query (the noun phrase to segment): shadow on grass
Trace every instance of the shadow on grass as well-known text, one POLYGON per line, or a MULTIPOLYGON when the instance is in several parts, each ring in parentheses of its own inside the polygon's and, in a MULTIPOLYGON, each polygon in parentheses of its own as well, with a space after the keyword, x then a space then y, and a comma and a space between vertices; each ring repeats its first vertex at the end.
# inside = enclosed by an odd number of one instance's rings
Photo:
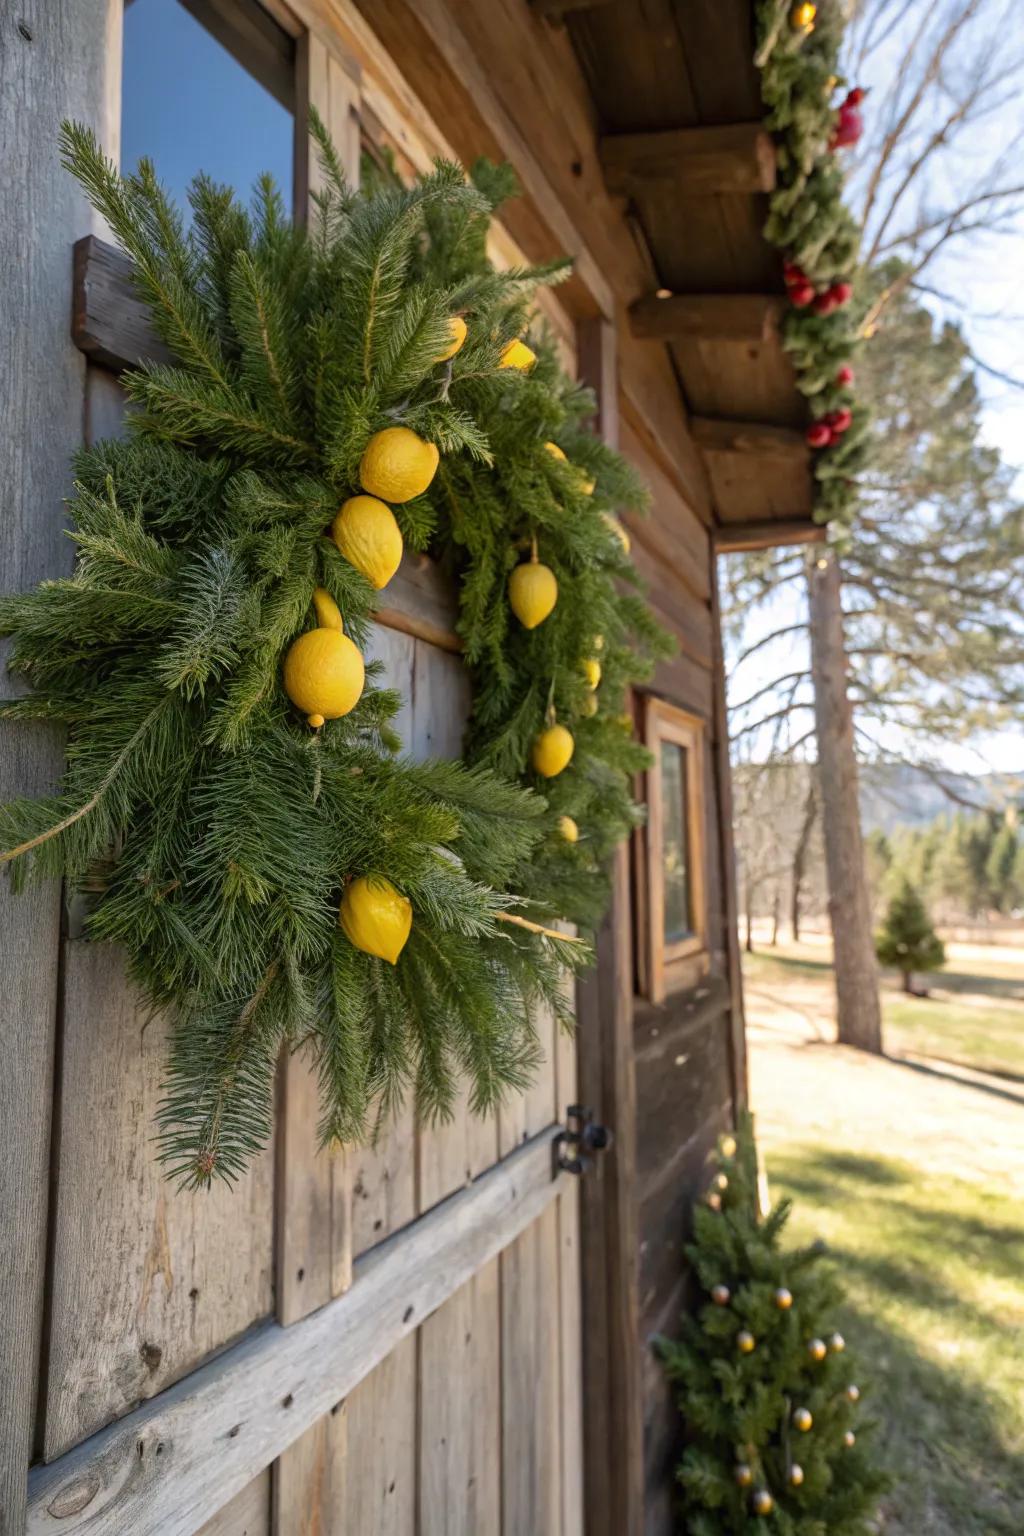
MULTIPOLYGON (((1001 1087, 994 1083, 987 1083, 953 1070, 945 1070, 942 1065, 944 1058, 931 1056, 926 1050, 914 1053, 928 1057, 927 1061, 912 1060, 886 1053, 884 1059, 898 1067, 953 1083, 968 1089, 978 1091, 1017 1105, 1024 1109, 1024 1099, 1019 1091, 1001 1087)), ((1024 1081, 1018 1075, 1007 1072, 1001 1075, 1012 1081, 1024 1081)), ((977 1071, 982 1069, 974 1067, 969 1070, 977 1071)), ((947 1063, 951 1067, 957 1063, 947 1063)))
POLYGON ((894 1480, 892 1491, 882 1500, 886 1531, 905 1536, 1019 1536, 1024 1524, 1024 1456, 1004 1398, 1013 1394, 1012 1375, 1004 1368, 991 1393, 977 1383, 994 1356, 1015 1347, 999 1303, 989 1310, 961 1297, 942 1265, 948 1260, 966 1261, 976 1273, 1019 1282, 1024 1264, 1024 1222, 986 1221, 983 1216, 948 1208, 917 1185, 914 1167, 901 1161, 806 1146, 769 1158, 769 1175, 781 1193, 797 1197, 802 1227, 813 1224, 816 1206, 845 1212, 850 1224, 843 1238, 829 1244, 831 1256, 858 1297, 846 1305, 841 1323, 874 1386, 867 1403, 868 1414, 881 1420, 875 1452, 894 1480), (857 1227, 867 1228, 889 1251, 857 1244, 857 1227), (944 1344, 951 1345, 948 1362, 940 1357, 944 1344))
POLYGON ((997 977, 948 971, 944 970, 936 973, 930 973, 927 978, 928 984, 946 991, 987 996, 1024 1004, 1024 980, 1019 977, 997 977))

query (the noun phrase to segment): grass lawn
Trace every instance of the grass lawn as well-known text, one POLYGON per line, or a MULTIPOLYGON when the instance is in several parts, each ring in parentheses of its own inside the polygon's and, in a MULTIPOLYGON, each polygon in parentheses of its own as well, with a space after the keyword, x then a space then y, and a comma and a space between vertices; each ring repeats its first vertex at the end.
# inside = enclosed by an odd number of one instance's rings
POLYGON ((954 956, 939 998, 918 1001, 885 994, 887 1046, 898 1059, 877 1058, 830 1044, 826 999, 831 980, 827 951, 820 949, 756 960, 747 970, 752 1095, 773 1198, 791 1194, 796 1206, 790 1229, 795 1241, 824 1236, 841 1269, 848 1292, 847 1314, 839 1324, 857 1350, 870 1388, 864 1408, 881 1426, 876 1444, 894 1483, 881 1509, 881 1529, 893 1536, 1020 1536, 1024 1522, 1024 1085, 1010 1078, 952 1077, 920 1068, 920 1057, 1024 1075, 1024 1055, 1013 1025, 1024 1034, 1024 959, 1000 953, 989 978, 976 956, 954 956))

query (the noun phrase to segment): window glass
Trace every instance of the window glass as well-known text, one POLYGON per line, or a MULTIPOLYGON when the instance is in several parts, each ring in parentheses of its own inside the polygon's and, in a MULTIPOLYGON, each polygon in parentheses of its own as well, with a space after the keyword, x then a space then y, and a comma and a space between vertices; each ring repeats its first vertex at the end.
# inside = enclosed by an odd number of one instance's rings
POLYGON ((679 743, 663 740, 660 745, 660 765, 662 817, 661 821, 663 884, 663 932, 666 945, 680 942, 692 934, 689 865, 687 798, 687 753, 679 743))
POLYGON ((188 217, 187 184, 200 169, 218 182, 231 185, 246 202, 258 175, 267 170, 274 176, 290 212, 292 196, 294 123, 294 42, 254 0, 126 0, 124 20, 121 163, 126 174, 136 169, 140 156, 151 157, 161 183, 188 217))

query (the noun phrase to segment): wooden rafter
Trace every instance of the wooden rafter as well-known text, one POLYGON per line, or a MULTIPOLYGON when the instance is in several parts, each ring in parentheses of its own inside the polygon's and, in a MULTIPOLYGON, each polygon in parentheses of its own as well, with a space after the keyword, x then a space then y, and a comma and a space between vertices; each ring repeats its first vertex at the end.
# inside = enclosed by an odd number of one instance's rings
POLYGON ((694 440, 706 455, 725 455, 744 458, 768 460, 784 460, 798 464, 809 463, 810 451, 802 433, 793 429, 757 423, 741 422, 695 416, 690 419, 690 430, 694 440))
POLYGON ((715 554, 751 552, 774 547, 823 543, 827 533, 823 526, 804 520, 767 519, 762 521, 722 525, 716 528, 713 535, 715 554))
POLYGON ((742 341, 757 344, 767 342, 779 336, 784 300, 774 296, 747 294, 709 295, 676 294, 663 296, 649 295, 639 300, 629 309, 632 334, 637 338, 667 341, 679 339, 742 341))
POLYGON ((618 134, 604 137, 600 144, 600 156, 608 191, 632 196, 652 186, 669 185, 681 195, 742 194, 771 191, 775 186, 776 160, 773 140, 759 122, 618 134))

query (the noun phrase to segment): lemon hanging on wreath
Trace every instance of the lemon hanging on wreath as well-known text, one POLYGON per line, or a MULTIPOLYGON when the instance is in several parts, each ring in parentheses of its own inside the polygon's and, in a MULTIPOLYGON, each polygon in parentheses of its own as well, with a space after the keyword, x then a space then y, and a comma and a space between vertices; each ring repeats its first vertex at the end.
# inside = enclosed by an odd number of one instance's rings
POLYGON ((328 719, 336 719, 348 714, 358 702, 364 688, 365 672, 363 657, 353 642, 344 633, 341 613, 333 599, 325 589, 317 587, 312 595, 318 626, 297 637, 285 657, 283 672, 284 688, 291 702, 306 714, 309 725, 317 729, 328 719))

